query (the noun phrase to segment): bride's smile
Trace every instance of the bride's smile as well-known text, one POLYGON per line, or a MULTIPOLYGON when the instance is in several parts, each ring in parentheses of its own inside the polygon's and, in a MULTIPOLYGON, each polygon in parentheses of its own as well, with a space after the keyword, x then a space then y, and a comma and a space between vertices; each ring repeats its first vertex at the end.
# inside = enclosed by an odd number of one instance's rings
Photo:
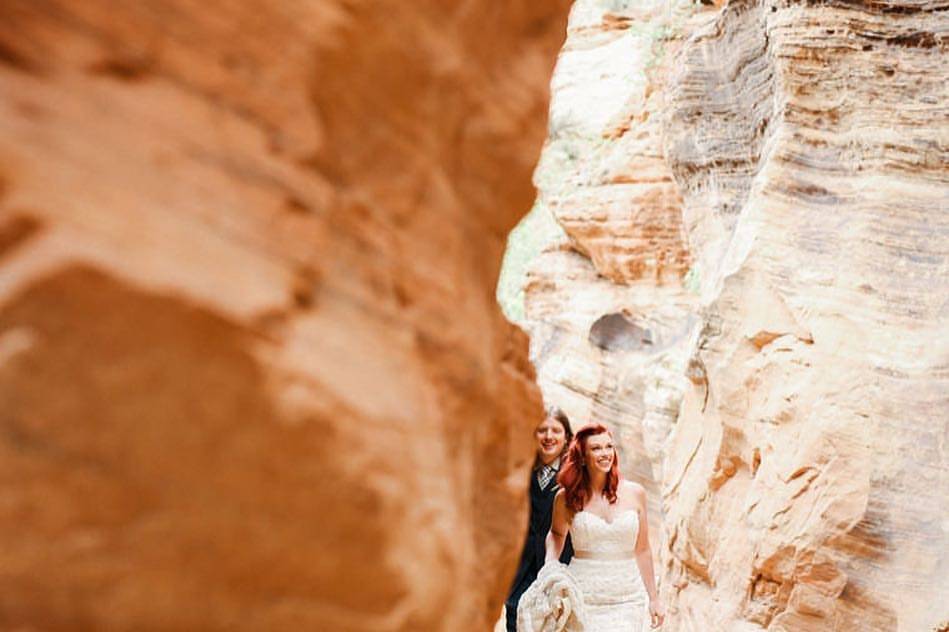
POLYGON ((615 457, 615 451, 612 439, 608 433, 590 437, 587 444, 587 448, 585 456, 585 464, 591 473, 598 471, 604 473, 608 473, 612 467, 615 457))

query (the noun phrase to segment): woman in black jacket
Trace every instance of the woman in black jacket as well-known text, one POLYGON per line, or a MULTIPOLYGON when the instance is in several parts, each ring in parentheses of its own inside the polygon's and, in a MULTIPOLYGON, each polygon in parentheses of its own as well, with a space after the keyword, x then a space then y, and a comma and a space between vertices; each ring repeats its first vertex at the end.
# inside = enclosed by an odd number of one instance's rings
MULTIPOLYGON (((553 503, 558 487, 556 480, 562 458, 573 436, 568 416, 560 408, 550 407, 545 418, 535 429, 536 455, 530 478, 530 512, 529 527, 520 562, 508 597, 505 603, 507 632, 516 632, 517 607, 520 597, 535 579, 545 560, 545 541, 551 525, 553 503)), ((568 540, 559 561, 567 563, 573 555, 572 546, 568 540)))

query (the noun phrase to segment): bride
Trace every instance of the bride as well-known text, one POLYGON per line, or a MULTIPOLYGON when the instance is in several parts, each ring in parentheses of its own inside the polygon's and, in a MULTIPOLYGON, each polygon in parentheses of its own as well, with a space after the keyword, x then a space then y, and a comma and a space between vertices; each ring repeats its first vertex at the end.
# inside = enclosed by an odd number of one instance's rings
POLYGON ((645 491, 642 486, 620 478, 613 438, 605 426, 596 424, 586 426, 577 432, 558 477, 561 487, 554 500, 551 529, 546 542, 546 568, 524 596, 518 618, 518 632, 532 632, 537 629, 578 630, 585 632, 639 632, 649 624, 653 629, 661 626, 665 614, 656 593, 652 558, 648 540, 645 491), (564 574, 559 572, 558 560, 569 532, 573 542, 574 556, 564 574), (564 601, 555 599, 548 592, 569 594, 564 601), (553 602, 560 604, 551 611, 553 602))

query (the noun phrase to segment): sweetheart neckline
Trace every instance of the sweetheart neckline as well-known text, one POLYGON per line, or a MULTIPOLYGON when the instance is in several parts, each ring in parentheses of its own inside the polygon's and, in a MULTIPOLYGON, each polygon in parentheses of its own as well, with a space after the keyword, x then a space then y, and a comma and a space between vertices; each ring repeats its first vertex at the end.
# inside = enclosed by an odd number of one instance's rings
POLYGON ((619 512, 610 522, 601 516, 593 512, 584 509, 577 513, 578 516, 581 513, 585 513, 593 516, 597 518, 607 525, 612 525, 624 515, 630 513, 637 513, 637 519, 638 517, 638 511, 635 509, 630 509, 619 512))

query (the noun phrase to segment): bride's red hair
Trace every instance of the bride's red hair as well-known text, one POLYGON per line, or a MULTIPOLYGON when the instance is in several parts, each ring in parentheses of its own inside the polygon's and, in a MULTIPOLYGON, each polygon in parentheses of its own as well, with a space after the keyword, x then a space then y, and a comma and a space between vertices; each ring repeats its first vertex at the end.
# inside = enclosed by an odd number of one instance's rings
MULTIPOLYGON (((574 513, 580 512, 590 499, 590 476, 585 465, 585 452, 589 437, 604 434, 612 435, 606 427, 600 424, 590 424, 578 430, 568 449, 565 461, 557 477, 557 481, 564 490, 566 503, 569 510, 574 513)), ((602 492, 610 504, 616 503, 617 497, 617 491, 620 479, 617 454, 614 446, 614 456, 611 468, 607 475, 602 492)))

